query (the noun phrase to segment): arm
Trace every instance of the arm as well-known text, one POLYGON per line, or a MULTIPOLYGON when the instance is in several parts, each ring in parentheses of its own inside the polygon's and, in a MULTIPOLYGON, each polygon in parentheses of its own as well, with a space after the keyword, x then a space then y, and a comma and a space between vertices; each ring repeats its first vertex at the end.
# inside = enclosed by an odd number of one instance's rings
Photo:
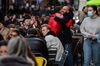
POLYGON ((67 13, 63 15, 63 18, 59 18, 58 16, 55 16, 54 20, 60 23, 66 24, 64 23, 68 22, 69 19, 73 18, 73 13, 67 13))
POLYGON ((53 35, 49 35, 45 37, 45 39, 47 43, 47 47, 48 49, 51 48, 57 48, 58 46, 57 42, 54 36, 53 35))
POLYGON ((92 34, 90 33, 85 29, 85 24, 86 26, 87 19, 84 19, 84 20, 81 25, 80 28, 80 30, 84 37, 86 38, 90 37, 88 36, 92 34))
POLYGON ((79 12, 79 15, 78 16, 81 23, 82 23, 82 22, 86 16, 83 12, 79 12))

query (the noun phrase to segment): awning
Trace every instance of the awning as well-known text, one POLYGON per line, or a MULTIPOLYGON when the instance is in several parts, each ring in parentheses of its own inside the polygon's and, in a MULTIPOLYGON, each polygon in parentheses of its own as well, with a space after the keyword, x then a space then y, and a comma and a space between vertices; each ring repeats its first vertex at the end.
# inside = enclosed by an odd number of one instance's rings
POLYGON ((100 0, 89 0, 91 1, 87 1, 87 5, 96 5, 96 6, 100 5, 100 0))

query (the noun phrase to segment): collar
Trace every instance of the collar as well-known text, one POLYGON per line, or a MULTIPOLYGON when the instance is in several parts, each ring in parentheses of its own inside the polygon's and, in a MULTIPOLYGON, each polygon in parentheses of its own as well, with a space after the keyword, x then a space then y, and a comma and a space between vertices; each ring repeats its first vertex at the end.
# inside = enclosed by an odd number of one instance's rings
POLYGON ((99 16, 96 15, 90 18, 95 19, 99 16))

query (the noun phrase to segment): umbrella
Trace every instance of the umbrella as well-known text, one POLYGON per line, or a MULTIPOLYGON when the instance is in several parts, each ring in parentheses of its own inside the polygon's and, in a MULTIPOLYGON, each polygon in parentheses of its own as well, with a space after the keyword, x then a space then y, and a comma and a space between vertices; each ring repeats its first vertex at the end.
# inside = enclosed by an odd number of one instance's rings
POLYGON ((87 5, 96 5, 96 6, 100 5, 100 0, 91 0, 87 2, 87 5))

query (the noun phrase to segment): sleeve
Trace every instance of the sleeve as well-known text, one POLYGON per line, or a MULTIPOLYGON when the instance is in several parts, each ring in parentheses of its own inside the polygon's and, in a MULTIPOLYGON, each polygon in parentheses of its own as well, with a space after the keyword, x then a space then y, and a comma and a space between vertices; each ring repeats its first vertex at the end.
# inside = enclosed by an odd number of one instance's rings
POLYGON ((80 22, 82 22, 83 21, 85 17, 84 13, 80 12, 79 17, 80 22))
POLYGON ((84 37, 87 38, 89 34, 90 35, 91 34, 87 32, 85 28, 85 27, 87 20, 85 18, 84 21, 82 23, 80 27, 80 30, 84 37))
POLYGON ((47 44, 47 48, 50 48, 52 46, 52 42, 53 40, 51 39, 54 39, 50 36, 46 36, 45 39, 47 44))
POLYGON ((62 57, 64 50, 64 48, 60 40, 56 37, 57 43, 58 43, 57 50, 56 61, 60 61, 62 57))
POLYGON ((57 42, 54 36, 50 35, 48 36, 46 36, 45 39, 47 43, 47 48, 57 48, 58 46, 57 42))
POLYGON ((67 14, 62 16, 64 16, 64 18, 60 18, 55 16, 54 20, 60 23, 66 24, 64 23, 69 22, 67 21, 73 17, 73 15, 69 14, 67 14))

